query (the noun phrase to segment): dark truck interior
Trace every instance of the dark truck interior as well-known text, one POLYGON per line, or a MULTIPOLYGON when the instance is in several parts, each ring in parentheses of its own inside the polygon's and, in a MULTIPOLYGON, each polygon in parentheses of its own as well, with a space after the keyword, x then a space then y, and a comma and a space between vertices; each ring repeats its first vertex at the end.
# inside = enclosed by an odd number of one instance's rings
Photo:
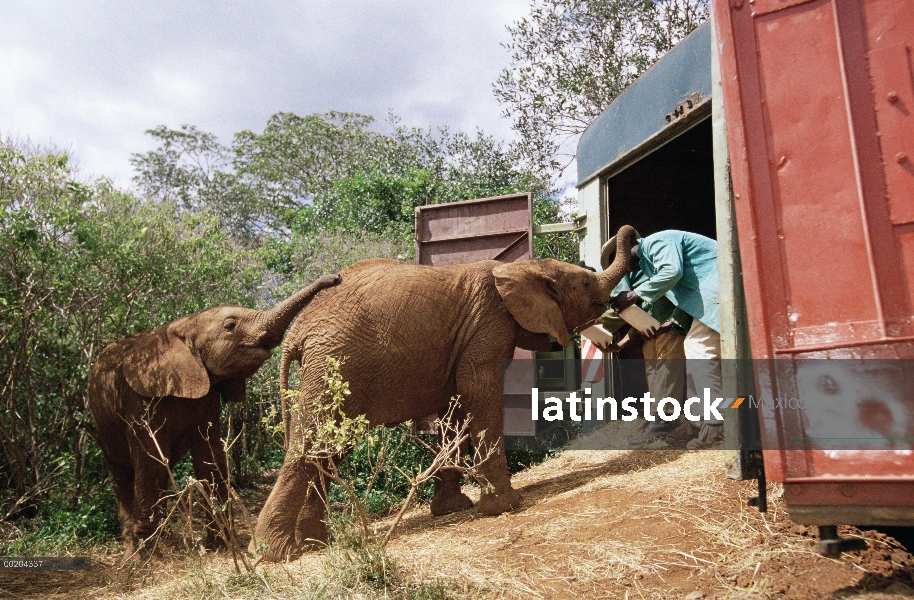
POLYGON ((661 230, 674 229, 689 231, 716 239, 711 119, 707 118, 686 132, 607 180, 608 217, 609 221, 608 236, 622 225, 631 224, 643 237, 661 230))

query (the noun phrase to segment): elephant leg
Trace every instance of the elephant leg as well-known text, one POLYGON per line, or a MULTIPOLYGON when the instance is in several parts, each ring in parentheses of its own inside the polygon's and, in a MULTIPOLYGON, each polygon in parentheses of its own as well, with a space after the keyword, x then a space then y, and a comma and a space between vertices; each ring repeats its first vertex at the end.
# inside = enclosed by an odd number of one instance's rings
POLYGON ((228 461, 221 438, 218 418, 209 421, 207 430, 194 434, 191 445, 191 452, 195 477, 204 484, 210 499, 208 509, 210 516, 205 543, 205 548, 212 549, 225 547, 226 541, 225 536, 229 535, 228 529, 233 526, 233 517, 229 503, 226 479, 228 475, 228 461), (220 511, 221 527, 217 520, 214 511, 220 511))
MULTIPOLYGON (((462 471, 456 468, 444 468, 434 477, 434 491, 431 506, 431 513, 436 516, 441 516, 473 507, 473 501, 461 491, 460 483, 462 471)), ((454 410, 452 426, 459 428, 465 421, 466 417, 462 409, 458 408, 454 410)), ((457 458, 458 463, 467 454, 468 441, 460 446, 457 458)), ((447 441, 443 434, 439 434, 439 442, 442 448, 447 441)), ((445 417, 446 410, 439 413, 439 417, 445 417)))
POLYGON ((437 516, 442 516, 473 507, 473 501, 461 491, 460 481, 462 476, 462 470, 454 468, 444 468, 434 477, 434 493, 431 505, 431 514, 437 516))
POLYGON ((311 483, 319 484, 317 468, 301 460, 287 460, 280 470, 277 480, 259 516, 249 548, 251 554, 261 552, 265 561, 281 562, 298 557, 305 550, 322 546, 327 539, 324 501, 311 483))
POLYGON ((458 370, 457 387, 461 403, 470 418, 469 426, 478 460, 485 459, 477 465, 483 487, 477 508, 482 514, 495 515, 520 507, 521 495, 512 488, 505 453, 502 442, 503 420, 501 396, 502 384, 501 365, 484 364, 472 366, 458 370))
POLYGON ((134 472, 131 466, 116 464, 106 457, 109 467, 109 473, 111 477, 116 498, 118 518, 121 528, 121 536, 125 551, 125 558, 132 556, 137 550, 137 540, 134 530, 134 517, 133 513, 134 503, 134 472))
POLYGON ((295 531, 295 539, 297 547, 302 550, 320 549, 329 539, 327 524, 327 507, 326 502, 330 484, 329 480, 323 478, 314 465, 307 465, 306 469, 311 469, 311 481, 305 493, 304 501, 297 517, 295 531))
MULTIPOLYGON (((144 447, 148 444, 131 444, 131 451, 134 467, 134 491, 133 514, 134 522, 133 527, 134 537, 139 540, 146 540, 154 533, 165 516, 166 506, 165 496, 168 488, 169 476, 167 468, 151 456, 157 456, 155 447, 144 447)), ((150 439, 149 446, 153 446, 150 439)))

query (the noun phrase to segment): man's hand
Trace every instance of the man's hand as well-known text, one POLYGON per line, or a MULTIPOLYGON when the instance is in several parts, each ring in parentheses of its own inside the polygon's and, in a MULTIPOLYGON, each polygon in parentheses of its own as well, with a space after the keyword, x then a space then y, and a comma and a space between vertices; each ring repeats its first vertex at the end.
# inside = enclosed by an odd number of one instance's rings
POLYGON ((640 298, 634 291, 624 291, 609 300, 609 304, 616 312, 620 312, 637 302, 640 298))
POLYGON ((668 321, 657 327, 650 327, 643 332, 641 332, 642 337, 646 340, 650 340, 654 339, 660 335, 668 332, 672 329, 673 325, 672 321, 668 321))
POLYGON ((631 337, 623 337, 620 341, 616 343, 612 343, 608 345, 595 344, 602 352, 607 353, 616 353, 622 350, 631 343, 632 339, 631 337))

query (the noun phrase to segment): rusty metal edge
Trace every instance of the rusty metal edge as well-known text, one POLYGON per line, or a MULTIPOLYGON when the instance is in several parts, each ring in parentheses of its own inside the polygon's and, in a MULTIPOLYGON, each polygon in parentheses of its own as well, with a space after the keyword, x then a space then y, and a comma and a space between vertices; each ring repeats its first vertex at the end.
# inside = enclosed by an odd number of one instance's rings
POLYGON ((894 506, 868 506, 798 505, 792 504, 787 507, 788 515, 793 522, 802 525, 824 525, 847 524, 886 526, 909 526, 914 525, 914 507, 894 506))
POLYGON ((424 205, 416 207, 416 212, 420 212, 429 209, 440 209, 453 206, 457 206, 488 202, 498 200, 505 200, 515 198, 520 198, 525 196, 530 197, 532 196, 529 192, 519 192, 521 193, 510 194, 499 196, 450 202, 424 205))

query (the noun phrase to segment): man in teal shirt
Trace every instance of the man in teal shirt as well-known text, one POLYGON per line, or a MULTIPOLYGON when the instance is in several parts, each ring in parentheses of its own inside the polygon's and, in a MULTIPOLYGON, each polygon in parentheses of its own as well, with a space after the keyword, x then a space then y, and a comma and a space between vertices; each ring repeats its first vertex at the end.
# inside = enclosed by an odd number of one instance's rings
MULTIPOLYGON (((721 389, 717 246, 715 241, 695 233, 673 230, 655 233, 639 240, 631 249, 630 271, 642 270, 647 279, 639 283, 631 290, 619 292, 609 303, 618 313, 639 300, 651 304, 663 296, 694 319, 684 340, 684 350, 687 361, 687 376, 690 386, 690 395, 701 396, 704 388, 709 388, 712 398, 722 395, 721 389)), ((694 449, 706 448, 715 445, 722 438, 722 423, 713 419, 703 421, 696 439, 689 442, 688 447, 694 449)), ((673 323, 667 320, 658 330, 645 332, 645 338, 651 339, 672 329, 673 323)))
MULTIPOLYGON (((652 303, 643 303, 642 308, 649 315, 661 323, 670 322, 672 327, 669 331, 659 333, 645 342, 642 349, 648 389, 654 398, 684 398, 687 391, 684 346, 683 341, 691 325, 692 317, 676 306, 666 296, 661 296, 652 303)), ((647 422, 642 433, 628 440, 629 445, 641 445, 674 433, 681 424, 677 421, 670 421, 657 418, 647 422)), ((632 290, 649 279, 640 269, 626 274, 613 291, 614 296, 621 292, 632 290)), ((605 312, 598 321, 606 329, 615 333, 628 325, 612 310, 605 312)), ((613 236, 601 249, 601 265, 605 270, 612 261, 617 242, 613 236)), ((634 328, 630 328, 629 333, 617 344, 603 351, 618 352, 630 342, 633 336, 640 337, 634 328)), ((640 241, 640 235, 636 233, 636 239, 640 241)))

